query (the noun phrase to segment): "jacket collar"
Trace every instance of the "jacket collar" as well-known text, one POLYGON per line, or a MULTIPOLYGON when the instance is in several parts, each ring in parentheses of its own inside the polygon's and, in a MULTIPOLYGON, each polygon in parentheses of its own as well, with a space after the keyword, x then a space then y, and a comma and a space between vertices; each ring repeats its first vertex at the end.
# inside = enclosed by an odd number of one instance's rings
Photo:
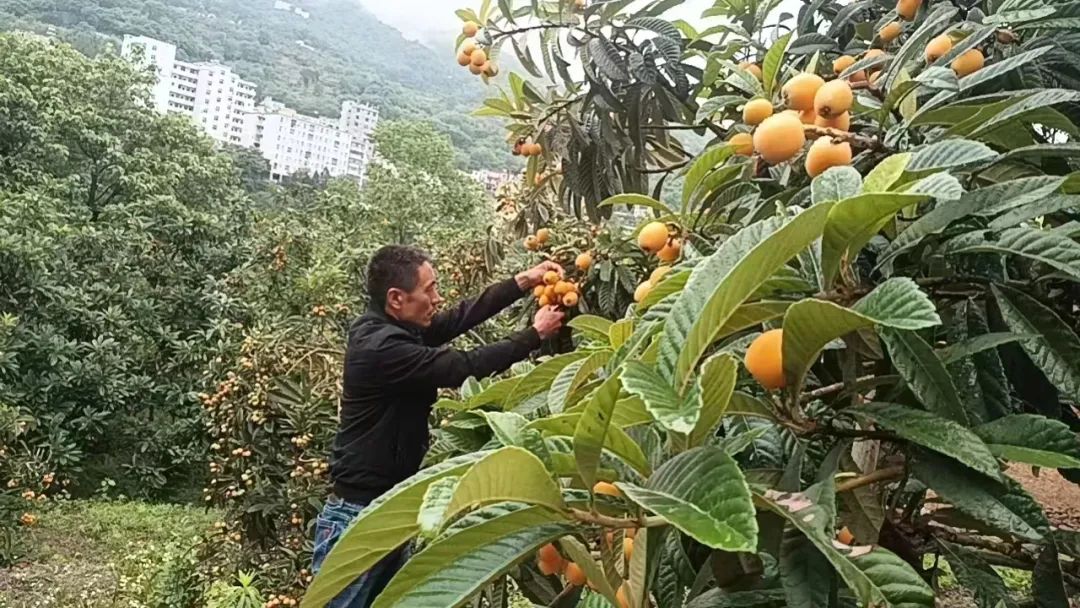
POLYGON ((389 324, 405 330, 414 335, 419 336, 422 332, 422 328, 410 323, 405 322, 397 319, 388 314, 383 310, 379 309, 373 305, 369 305, 366 312, 358 321, 358 323, 373 322, 389 324))

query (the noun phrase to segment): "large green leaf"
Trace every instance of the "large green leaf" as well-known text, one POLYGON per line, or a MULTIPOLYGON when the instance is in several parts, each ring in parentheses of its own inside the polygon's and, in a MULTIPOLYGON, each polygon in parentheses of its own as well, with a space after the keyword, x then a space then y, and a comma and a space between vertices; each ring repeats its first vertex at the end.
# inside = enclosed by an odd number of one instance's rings
POLYGON ((967 91, 982 83, 987 82, 1036 59, 1053 48, 1052 44, 1023 52, 990 64, 979 70, 960 79, 959 86, 961 91, 967 91))
MULTIPOLYGON (((617 401, 612 415, 611 426, 607 429, 602 448, 621 459, 642 476, 647 476, 651 471, 648 461, 641 448, 621 427, 640 423, 641 414, 636 405, 640 403, 640 409, 645 409, 639 398, 628 398, 617 401), (625 409, 619 409, 621 403, 625 409)), ((538 430, 547 437, 566 437, 573 438, 582 419, 582 412, 574 412, 538 419, 529 423, 526 428, 538 430)))
POLYGON ((911 160, 906 169, 909 172, 933 171, 965 166, 995 158, 998 154, 983 143, 964 139, 947 139, 927 145, 914 151, 911 160))
POLYGON ((782 364, 791 386, 800 391, 806 375, 821 351, 829 342, 856 330, 877 324, 898 329, 918 329, 940 324, 933 304, 911 279, 895 278, 883 283, 851 308, 845 308, 829 301, 807 299, 790 306, 784 320, 782 364))
POLYGON ((319 608, 326 605, 362 573, 369 570, 384 557, 402 545, 418 533, 417 515, 429 486, 439 479, 461 475, 490 452, 476 452, 448 460, 421 471, 397 485, 367 506, 346 530, 327 557, 304 597, 301 608, 319 608))
POLYGON ((736 462, 723 450, 712 447, 700 447, 681 453, 665 463, 650 478, 645 487, 619 482, 618 486, 628 498, 642 507, 663 517, 673 525, 699 542, 711 548, 729 551, 756 551, 758 527, 748 485, 736 462))
POLYGON ((637 305, 636 310, 640 312, 652 307, 666 298, 683 290, 691 275, 691 271, 679 271, 670 273, 659 283, 651 289, 646 297, 637 305))
POLYGON ((574 392, 581 387, 599 370, 603 368, 611 358, 613 353, 609 350, 593 351, 586 359, 575 361, 561 370, 552 383, 548 393, 547 404, 552 413, 559 413, 565 408, 572 405, 569 401, 574 392))
POLYGON ((1059 213, 1063 211, 1071 211, 1080 206, 1080 196, 1070 195, 1054 195, 1042 200, 1013 210, 994 219, 988 226, 993 230, 1000 230, 1021 225, 1023 223, 1039 217, 1059 213))
POLYGON ((1038 337, 1020 341, 1020 345, 1034 362, 1054 385, 1075 400, 1080 398, 1080 338, 1055 312, 1030 296, 1011 288, 994 285, 993 290, 1003 319, 1011 330, 1019 334, 1031 334, 1038 337))
POLYGON ((730 144, 722 144, 707 150, 700 154, 688 170, 684 180, 682 199, 682 214, 687 213, 690 201, 705 179, 707 175, 724 163, 730 157, 734 154, 735 147, 730 144))
POLYGON ((851 410, 857 417, 867 420, 912 442, 950 457, 995 480, 1001 479, 997 461, 987 446, 975 433, 955 422, 918 409, 890 403, 872 403, 851 410))
POLYGON ((585 314, 576 316, 566 324, 570 327, 581 332, 592 339, 604 342, 608 342, 608 334, 613 321, 598 316, 585 314))
MULTIPOLYGON (((522 559, 533 554, 539 547, 572 531, 575 527, 559 513, 540 507, 509 504, 494 505, 469 516, 466 524, 438 540, 410 558, 375 600, 372 608, 419 607, 424 606, 454 608, 466 605, 475 593, 522 559)), ((311 604, 318 607, 326 604, 311 604)))
POLYGON ((934 604, 934 593, 917 572, 901 559, 882 547, 857 545, 849 547, 838 543, 826 532, 832 525, 827 510, 817 504, 805 493, 784 493, 770 490, 762 494, 756 494, 755 499, 760 505, 785 519, 789 524, 803 534, 829 562, 863 605, 884 608, 932 608, 934 604))
POLYGON ((1017 414, 1003 417, 972 429, 981 438, 995 456, 1013 461, 1051 468, 1080 468, 1080 440, 1066 423, 1033 414, 1017 414))
POLYGON ((716 252, 695 268, 687 285, 673 307, 661 337, 658 369, 681 393, 690 379, 692 371, 737 307, 782 266, 819 236, 832 205, 824 203, 812 207, 786 222, 779 218, 773 218, 750 226, 724 242, 716 252))
POLYGON ((1034 591, 1036 608, 1069 608, 1071 604, 1065 584, 1057 548, 1053 540, 1045 542, 1033 570, 1032 586, 1034 591))
POLYGON ((997 332, 978 335, 953 345, 939 349, 937 353, 942 362, 947 365, 990 349, 994 349, 1001 345, 1036 337, 1032 335, 1018 334, 1007 332, 997 332))
POLYGON ((1016 604, 1013 600, 1004 582, 998 573, 977 554, 965 547, 939 540, 938 545, 943 548, 943 553, 959 582, 966 588, 974 592, 980 608, 1016 608, 1016 604))
POLYGON ((518 447, 505 447, 485 456, 462 476, 446 509, 445 518, 450 519, 461 513, 486 504, 508 501, 544 506, 552 510, 558 510, 563 507, 561 491, 538 457, 526 450, 518 447))
POLYGON ((692 391, 685 397, 677 393, 671 385, 665 381, 653 367, 638 361, 629 361, 624 364, 621 374, 622 383, 626 391, 641 398, 652 417, 656 419, 665 430, 687 435, 693 430, 699 418, 701 403, 692 391))
POLYGON ((688 446, 693 447, 700 446, 713 431, 728 409, 737 379, 738 363, 735 357, 730 354, 719 354, 711 357, 704 362, 695 393, 699 396, 701 403, 700 415, 688 439, 688 446))
POLYGON ((1002 482, 997 482, 983 475, 973 475, 971 469, 951 459, 932 452, 922 452, 914 462, 911 469, 914 476, 925 484, 943 499, 956 507, 959 511, 997 531, 1029 540, 1040 540, 1050 529, 1047 519, 1038 503, 1016 482, 1007 476, 1002 476, 1002 482))
POLYGON ((1057 104, 1077 101, 1080 97, 1080 92, 1063 89, 1041 89, 1010 106, 988 120, 983 122, 973 131, 972 136, 984 135, 988 132, 1005 125, 1010 121, 1015 121, 1026 115, 1031 115, 1041 109, 1057 104))
POLYGON ((577 360, 589 356, 589 351, 577 350, 569 353, 558 355, 543 362, 521 378, 507 397, 505 401, 504 409, 509 409, 530 397, 547 389, 564 367, 577 360))
POLYGON ((821 248, 823 285, 831 285, 840 269, 843 259, 852 263, 860 250, 899 210, 925 201, 928 197, 923 195, 896 193, 868 193, 842 200, 832 208, 824 229, 821 248))
POLYGON ((612 413, 618 398, 621 384, 619 375, 611 375, 590 397, 573 433, 574 452, 581 478, 587 486, 592 487, 596 481, 596 472, 612 419, 612 413))
POLYGON ((1064 235, 1054 232, 1022 226, 1018 226, 995 233, 988 231, 972 232, 958 236, 946 243, 943 253, 947 256, 968 253, 1001 253, 1021 256, 1041 262, 1070 276, 1075 280, 1080 280, 1080 244, 1064 235))
POLYGON ((963 195, 959 201, 939 203, 935 208, 918 219, 897 236, 887 249, 881 255, 879 264, 884 264, 904 250, 917 244, 925 237, 942 232, 955 221, 974 214, 991 214, 1039 200, 1059 189, 1064 180, 1058 176, 1040 176, 1029 178, 1023 178, 1004 182, 969 192, 963 195))
POLYGON ((453 496, 461 477, 455 476, 441 478, 429 485, 417 514, 417 523, 419 527, 419 533, 426 538, 434 538, 441 530, 445 520, 446 508, 453 496))
POLYGON ((863 183, 862 192, 867 193, 887 192, 902 176, 911 160, 911 153, 898 153, 887 157, 877 164, 867 175, 863 183))
POLYGON ((878 333, 885 343, 894 365, 917 398, 933 413, 964 425, 968 424, 969 418, 955 385, 945 366, 933 351, 932 347, 914 332, 883 330, 878 333))
POLYGON ((817 203, 842 200, 856 195, 863 184, 863 179, 861 175, 855 168, 848 166, 830 167, 823 173, 814 178, 811 184, 811 199, 813 203, 817 203))
POLYGON ((788 608, 819 608, 829 606, 829 598, 834 582, 835 572, 831 564, 814 545, 810 539, 794 527, 786 526, 780 548, 779 565, 781 580, 785 591, 788 608))
POLYGON ((775 86, 777 81, 781 65, 790 40, 793 34, 789 33, 778 38, 772 45, 763 60, 762 71, 762 83, 766 98, 771 98, 775 86))

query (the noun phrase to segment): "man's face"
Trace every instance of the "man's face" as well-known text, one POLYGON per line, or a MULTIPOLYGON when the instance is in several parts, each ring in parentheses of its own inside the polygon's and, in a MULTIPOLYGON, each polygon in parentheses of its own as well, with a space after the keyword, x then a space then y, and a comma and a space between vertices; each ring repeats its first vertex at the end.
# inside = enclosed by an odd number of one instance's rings
POLYGON ((428 327, 443 300, 439 294, 436 273, 430 263, 426 262, 417 269, 417 282, 415 288, 411 291, 396 289, 389 290, 387 304, 389 311, 396 319, 420 327, 428 327))

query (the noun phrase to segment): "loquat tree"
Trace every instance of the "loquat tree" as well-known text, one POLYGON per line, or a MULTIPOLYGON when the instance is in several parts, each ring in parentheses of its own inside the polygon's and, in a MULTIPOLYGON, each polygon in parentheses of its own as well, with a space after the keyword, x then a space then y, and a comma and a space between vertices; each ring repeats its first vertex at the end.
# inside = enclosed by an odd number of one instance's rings
POLYGON ((472 38, 459 41, 491 62, 509 47, 533 79, 511 75, 480 112, 507 120, 509 143, 530 145, 526 186, 543 173, 566 213, 604 225, 648 260, 634 299, 615 315, 574 317, 574 348, 491 380, 471 381, 437 406, 449 420, 441 432, 463 440, 364 510, 327 559, 301 606, 320 606, 400 544, 413 542, 417 551, 375 602, 375 607, 501 605, 490 585, 508 574, 532 603, 554 606, 680 607, 775 606, 934 607, 943 560, 979 606, 1067 606, 1080 590, 1080 535, 1060 526, 1008 472, 1010 468, 1054 469, 1080 482, 1080 345, 1076 325, 1080 251, 1077 241, 1080 3, 1039 0, 854 2, 815 0, 776 20, 777 2, 717 1, 696 25, 663 18, 675 1, 537 2, 503 0, 458 12, 472 38), (1032 597, 1017 597, 1005 587, 998 567, 1031 571, 1032 597), (624 206, 645 210, 635 228, 621 232, 610 217, 624 206), (709 141, 699 154, 686 150, 684 130, 709 141), (676 196, 664 196, 667 178, 683 181, 676 196))

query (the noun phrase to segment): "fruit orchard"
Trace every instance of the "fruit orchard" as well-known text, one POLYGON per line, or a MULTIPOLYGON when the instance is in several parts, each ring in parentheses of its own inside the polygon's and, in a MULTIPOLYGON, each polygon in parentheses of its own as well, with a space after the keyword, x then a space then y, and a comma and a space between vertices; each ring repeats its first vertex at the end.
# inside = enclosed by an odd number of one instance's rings
POLYGON ((1080 3, 1039 0, 850 2, 815 0, 776 20, 778 2, 717 1, 696 24, 664 18, 677 1, 486 2, 460 11, 459 60, 496 88, 478 114, 505 119, 508 145, 528 161, 522 185, 513 195, 523 249, 574 264, 581 296, 569 348, 494 379, 472 380, 436 405, 445 419, 425 468, 368 507, 335 547, 301 604, 321 607, 355 577, 402 543, 414 542, 415 553, 374 606, 464 606, 477 597, 497 605, 504 575, 533 603, 556 606, 680 607, 761 606, 932 607, 944 561, 979 606, 1066 606, 1080 591, 1080 535, 1054 526, 1039 503, 1004 472, 1005 465, 1051 469, 1080 482, 1080 344, 1076 324, 1080 253, 1077 224, 1080 94, 1080 3), (996 566, 1030 570, 1034 596, 1019 599, 1007 593, 996 566), (495 77, 498 57, 512 52, 531 77, 495 77), (621 233, 616 218, 629 207, 639 212, 632 234, 621 233), (701 153, 688 152, 688 133, 708 141, 701 153))

